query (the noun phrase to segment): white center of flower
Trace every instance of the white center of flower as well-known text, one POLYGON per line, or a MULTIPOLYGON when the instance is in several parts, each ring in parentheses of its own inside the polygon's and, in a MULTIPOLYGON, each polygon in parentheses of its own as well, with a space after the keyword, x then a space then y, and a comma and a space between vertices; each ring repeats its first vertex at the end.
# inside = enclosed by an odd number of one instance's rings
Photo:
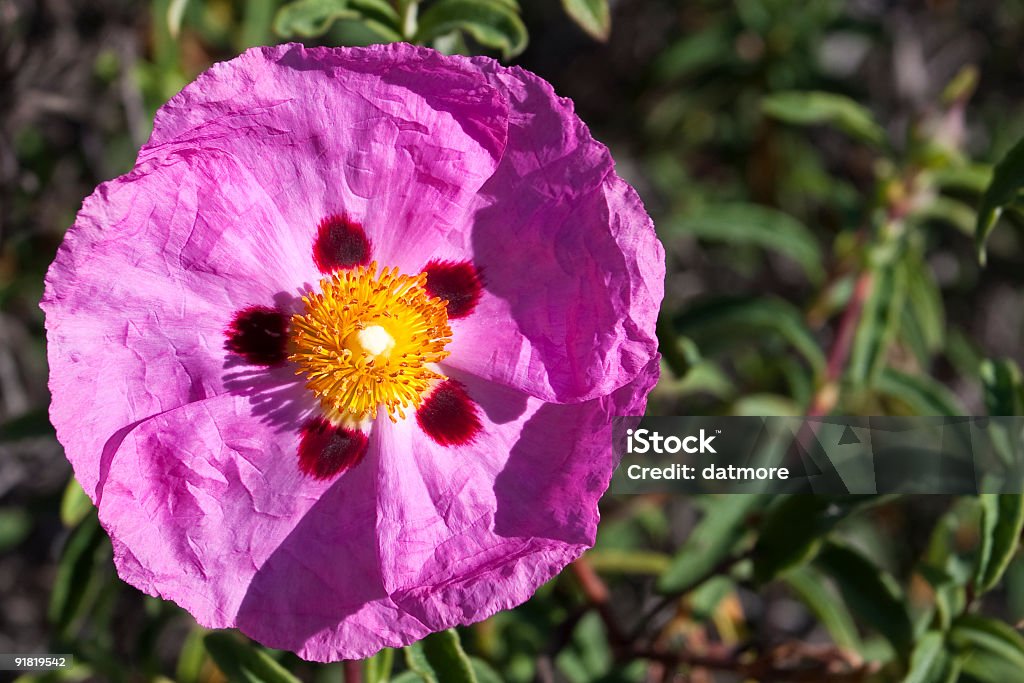
POLYGON ((389 352, 394 348, 396 344, 394 338, 389 334, 385 328, 379 325, 370 325, 356 332, 354 341, 356 346, 365 354, 373 358, 389 352))

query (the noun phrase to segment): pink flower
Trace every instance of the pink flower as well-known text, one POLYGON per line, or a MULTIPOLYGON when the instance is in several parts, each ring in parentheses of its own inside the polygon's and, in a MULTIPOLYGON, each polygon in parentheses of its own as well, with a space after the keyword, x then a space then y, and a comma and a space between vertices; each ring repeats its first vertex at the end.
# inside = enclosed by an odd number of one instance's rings
POLYGON ((96 503, 122 578, 147 593, 175 601, 207 627, 235 627, 264 643, 317 661, 360 657, 517 605, 594 542, 599 499, 612 472, 611 416, 641 413, 658 370, 654 325, 662 294, 664 255, 636 193, 615 174, 608 153, 546 82, 528 72, 404 45, 358 49, 309 49, 289 45, 254 50, 209 70, 163 108, 132 173, 102 185, 86 201, 47 275, 45 299, 54 425, 80 482, 96 503))

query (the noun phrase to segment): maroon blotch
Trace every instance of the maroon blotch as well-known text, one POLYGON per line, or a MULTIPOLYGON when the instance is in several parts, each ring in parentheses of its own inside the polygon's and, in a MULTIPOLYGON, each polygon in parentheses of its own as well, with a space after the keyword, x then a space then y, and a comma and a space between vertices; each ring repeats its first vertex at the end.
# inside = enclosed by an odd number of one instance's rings
POLYGON ((248 362, 255 365, 274 366, 282 363, 286 360, 289 322, 285 313, 275 308, 260 306, 251 306, 236 313, 225 333, 227 338, 224 348, 241 356, 248 362))
POLYGON ((321 220, 313 247, 313 258, 318 269, 324 274, 361 265, 367 265, 371 259, 371 245, 361 225, 342 214, 335 214, 321 220))
POLYGON ((449 318, 462 318, 472 313, 480 299, 482 291, 482 279, 476 267, 469 261, 458 262, 450 261, 431 261, 423 269, 427 276, 426 289, 431 296, 448 301, 447 312, 449 318))
POLYGON ((323 480, 329 479, 358 465, 366 455, 368 444, 368 436, 361 431, 334 425, 322 418, 315 418, 310 420, 303 426, 298 451, 300 471, 312 477, 323 480))
POLYGON ((482 427, 477 411, 477 407, 467 393, 464 386, 457 381, 449 379, 440 384, 427 398, 419 408, 416 414, 418 424, 431 439, 443 446, 453 446, 469 444, 476 436, 482 427))

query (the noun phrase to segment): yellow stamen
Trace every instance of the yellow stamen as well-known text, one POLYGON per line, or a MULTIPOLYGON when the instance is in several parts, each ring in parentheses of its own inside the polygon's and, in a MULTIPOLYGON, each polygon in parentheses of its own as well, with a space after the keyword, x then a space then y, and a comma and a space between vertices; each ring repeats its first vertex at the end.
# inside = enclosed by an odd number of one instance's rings
POLYGON ((375 263, 343 271, 321 280, 319 293, 313 291, 303 298, 306 312, 292 317, 292 355, 288 358, 298 364, 297 374, 305 374, 308 388, 317 395, 328 418, 336 422, 357 422, 374 416, 381 405, 393 421, 405 416, 405 410, 419 406, 428 388, 436 381, 447 379, 428 367, 450 355, 444 348, 451 338, 446 309, 447 302, 427 295, 425 273, 416 276, 400 275, 397 268, 382 270, 378 275, 375 263))

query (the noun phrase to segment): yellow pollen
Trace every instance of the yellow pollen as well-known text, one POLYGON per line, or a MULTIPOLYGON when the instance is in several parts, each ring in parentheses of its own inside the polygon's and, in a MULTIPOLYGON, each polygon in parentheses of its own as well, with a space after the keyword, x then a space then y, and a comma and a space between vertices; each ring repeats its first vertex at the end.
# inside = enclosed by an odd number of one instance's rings
POLYGON ((382 406, 393 421, 405 417, 405 410, 418 408, 431 384, 447 378, 428 367, 450 355, 444 348, 452 339, 446 311, 447 301, 426 294, 426 273, 415 276, 400 275, 397 268, 378 270, 374 263, 339 272, 320 281, 320 292, 311 292, 303 297, 305 312, 292 317, 292 355, 288 358, 298 364, 297 374, 305 374, 308 388, 317 395, 328 418, 335 422, 356 422, 373 417, 382 406))

